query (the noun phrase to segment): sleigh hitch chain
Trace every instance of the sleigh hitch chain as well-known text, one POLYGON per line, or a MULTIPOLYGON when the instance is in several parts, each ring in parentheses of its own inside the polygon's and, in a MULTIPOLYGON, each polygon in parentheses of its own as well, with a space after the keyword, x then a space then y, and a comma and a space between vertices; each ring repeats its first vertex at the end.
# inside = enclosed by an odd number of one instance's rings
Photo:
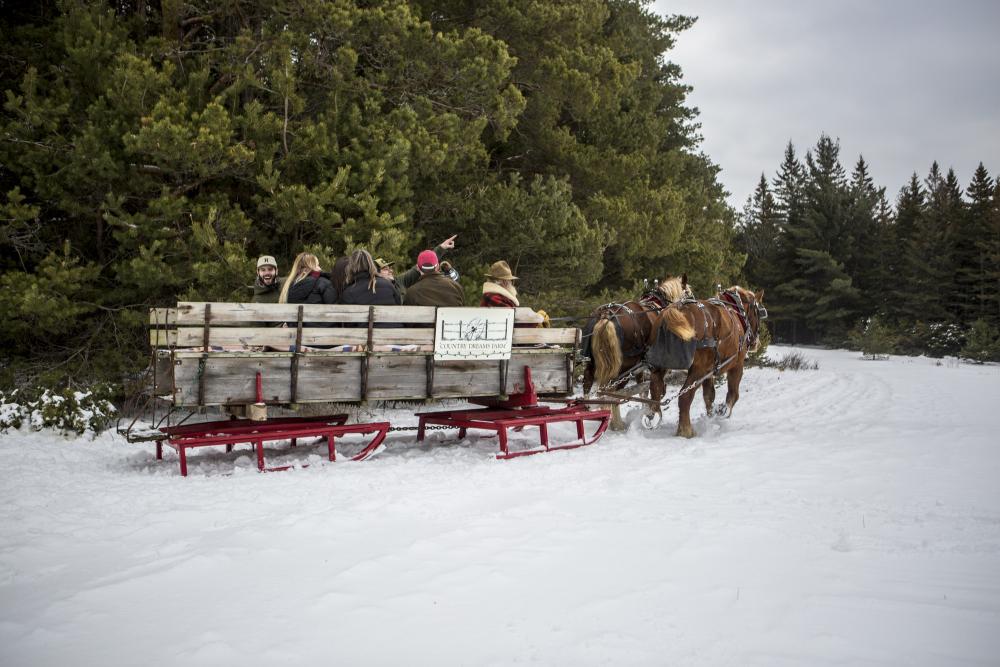
MULTIPOLYGON (((397 426, 387 429, 388 432, 408 431, 415 431, 419 429, 419 426, 397 426)), ((427 425, 423 428, 428 431, 453 429, 455 427, 440 425, 427 425)))

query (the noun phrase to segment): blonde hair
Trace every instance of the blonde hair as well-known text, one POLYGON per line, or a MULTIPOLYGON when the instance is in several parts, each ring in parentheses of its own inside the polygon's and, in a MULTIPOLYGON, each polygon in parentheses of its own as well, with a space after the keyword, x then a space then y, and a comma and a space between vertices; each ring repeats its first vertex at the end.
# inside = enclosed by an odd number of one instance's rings
POLYGON ((366 272, 369 274, 369 278, 368 289, 374 294, 376 290, 376 280, 379 273, 377 268, 370 254, 365 249, 357 249, 350 255, 348 265, 346 277, 346 284, 352 284, 358 274, 366 272))
POLYGON ((283 285, 279 298, 278 303, 287 303, 288 293, 292 285, 298 283, 307 276, 310 272, 319 270, 320 266, 317 257, 310 253, 303 252, 296 257, 289 273, 283 285))

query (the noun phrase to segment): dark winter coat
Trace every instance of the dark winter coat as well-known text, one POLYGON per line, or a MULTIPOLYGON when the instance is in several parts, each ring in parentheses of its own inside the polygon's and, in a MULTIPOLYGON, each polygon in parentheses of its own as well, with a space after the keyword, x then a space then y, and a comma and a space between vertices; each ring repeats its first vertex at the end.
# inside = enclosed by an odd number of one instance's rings
POLYGON ((287 304, 333 304, 337 302, 337 294, 331 282, 325 275, 318 272, 312 272, 303 279, 291 285, 287 295, 287 304))
POLYGON ((404 300, 404 305, 456 307, 464 306, 464 294, 460 286, 449 278, 439 273, 424 274, 412 287, 407 290, 404 300))
POLYGON ((340 294, 339 303, 353 305, 401 305, 402 299, 391 281, 381 276, 376 276, 375 290, 374 294, 369 287, 370 277, 369 272, 360 272, 355 276, 355 280, 344 288, 340 294))
POLYGON ((347 273, 349 262, 349 257, 340 257, 335 262, 328 276, 334 288, 338 295, 342 294, 346 286, 347 273))
POLYGON ((284 279, 280 277, 276 277, 275 281, 270 285, 264 285, 259 277, 257 277, 252 288, 253 293, 252 300, 253 303, 278 303, 284 279))

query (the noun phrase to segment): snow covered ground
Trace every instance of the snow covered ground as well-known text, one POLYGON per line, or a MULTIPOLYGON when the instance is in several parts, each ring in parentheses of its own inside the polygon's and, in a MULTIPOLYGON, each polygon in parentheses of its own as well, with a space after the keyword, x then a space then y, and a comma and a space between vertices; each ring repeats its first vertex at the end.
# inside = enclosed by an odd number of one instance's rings
MULTIPOLYGON (((257 474, 250 453, 195 452, 188 479, 179 477, 173 452, 157 463, 151 445, 129 445, 113 434, 91 441, 23 431, 0 436, 0 665, 28 665, 532 664, 743 665, 998 665, 1000 655, 1000 368, 926 359, 861 360, 855 352, 802 350, 820 365, 815 371, 749 370, 733 419, 707 419, 696 398, 696 440, 674 438, 675 411, 658 431, 608 435, 593 447, 509 461, 494 461, 495 439, 474 437, 448 446, 417 447, 408 433, 394 433, 387 450, 369 462, 328 464, 308 446, 268 462, 314 463, 287 473, 257 474)), ((772 357, 791 351, 773 346, 772 357)))

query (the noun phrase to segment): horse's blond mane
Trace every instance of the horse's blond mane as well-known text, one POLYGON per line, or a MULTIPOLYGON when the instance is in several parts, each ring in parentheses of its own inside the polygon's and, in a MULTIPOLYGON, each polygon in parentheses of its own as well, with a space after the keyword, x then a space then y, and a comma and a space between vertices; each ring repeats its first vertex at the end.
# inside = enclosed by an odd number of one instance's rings
POLYGON ((674 303, 679 301, 686 296, 693 296, 693 294, 682 278, 675 276, 667 276, 658 284, 658 289, 664 296, 669 303, 674 303))

